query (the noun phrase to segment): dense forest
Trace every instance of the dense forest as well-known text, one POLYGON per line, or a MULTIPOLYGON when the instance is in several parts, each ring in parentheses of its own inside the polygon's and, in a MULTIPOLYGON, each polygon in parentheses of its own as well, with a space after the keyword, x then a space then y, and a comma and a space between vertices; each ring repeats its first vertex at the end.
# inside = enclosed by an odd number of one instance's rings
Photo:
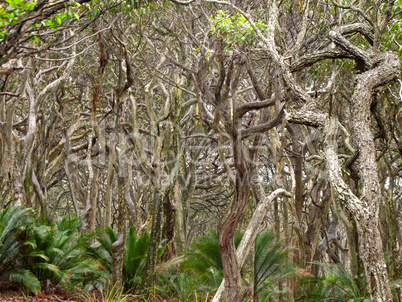
POLYGON ((402 84, 401 77, 402 39, 402 0, 224 0, 0 0, 0 283, 19 284, 26 298, 41 292, 52 293, 59 287, 78 294, 87 301, 108 301, 402 301, 402 84))

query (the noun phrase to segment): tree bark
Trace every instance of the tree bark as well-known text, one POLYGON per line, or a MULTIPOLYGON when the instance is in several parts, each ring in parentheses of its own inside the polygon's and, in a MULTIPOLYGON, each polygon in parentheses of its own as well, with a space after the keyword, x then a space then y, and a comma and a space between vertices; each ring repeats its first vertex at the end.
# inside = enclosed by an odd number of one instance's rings
POLYGON ((326 146, 325 151, 328 170, 331 183, 338 198, 342 200, 347 208, 353 213, 356 218, 359 237, 359 244, 361 257, 365 267, 366 277, 370 292, 370 295, 373 301, 392 301, 392 297, 390 289, 380 234, 378 228, 378 205, 373 200, 369 200, 363 195, 362 199, 357 198, 351 191, 342 178, 341 171, 336 152, 336 145, 337 121, 333 118, 331 118, 326 128, 326 146))
POLYGON ((375 90, 381 86, 390 83, 398 77, 400 72, 400 62, 398 56, 392 53, 385 53, 381 59, 383 62, 379 66, 360 75, 356 76, 356 82, 355 91, 352 97, 352 113, 354 120, 353 126, 355 139, 359 149, 359 157, 358 164, 363 188, 362 193, 363 208, 367 211, 360 211, 357 224, 359 229, 359 240, 361 256, 365 267, 367 281, 373 301, 392 301, 392 296, 390 291, 387 271, 382 246, 381 237, 378 226, 379 216, 379 208, 381 201, 381 192, 376 159, 376 152, 374 138, 370 128, 371 124, 371 113, 370 108, 375 90))
MULTIPOLYGON (((278 189, 271 193, 270 195, 266 196, 263 189, 261 185, 257 184, 253 187, 257 190, 256 194, 258 194, 261 201, 260 202, 255 210, 251 220, 249 223, 241 241, 236 251, 236 258, 239 269, 242 268, 250 251, 253 246, 261 224, 273 200, 281 195, 284 195, 288 197, 292 197, 292 195, 288 192, 283 189, 278 189)), ((222 295, 226 286, 225 285, 225 280, 223 280, 212 301, 215 302, 222 301, 222 295)))

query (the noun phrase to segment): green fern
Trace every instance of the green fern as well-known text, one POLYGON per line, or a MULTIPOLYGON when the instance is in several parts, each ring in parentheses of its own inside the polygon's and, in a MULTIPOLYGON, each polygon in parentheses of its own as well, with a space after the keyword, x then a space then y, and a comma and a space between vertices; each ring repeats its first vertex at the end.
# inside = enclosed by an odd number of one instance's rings
POLYGON ((1 275, 8 280, 13 282, 17 282, 23 284, 28 288, 34 293, 36 294, 40 291, 41 287, 39 281, 32 272, 26 269, 18 268, 17 269, 9 270, 1 275))
POLYGON ((69 287, 81 284, 91 278, 90 274, 96 269, 96 261, 91 259, 86 252, 85 247, 91 236, 80 234, 78 230, 80 223, 78 219, 68 217, 59 220, 54 224, 50 222, 34 223, 28 227, 28 231, 29 239, 23 244, 24 256, 27 260, 26 265, 38 278, 42 282, 49 280, 56 286, 69 287))
POLYGON ((286 263, 288 256, 288 251, 283 249, 280 241, 275 242, 275 237, 272 229, 266 229, 258 234, 256 238, 255 244, 254 267, 254 294, 260 294, 265 297, 274 293, 279 293, 274 289, 277 282, 292 276, 295 272, 293 265, 290 263, 286 263))
POLYGON ((95 235, 96 241, 91 245, 87 249, 88 251, 94 259, 97 259, 101 264, 104 270, 111 273, 112 269, 112 265, 113 261, 111 253, 111 247, 113 243, 117 240, 117 235, 114 230, 110 227, 105 227, 107 228, 97 230, 95 235))
POLYGON ((325 297, 324 295, 323 297, 325 283, 324 285, 324 277, 311 276, 307 276, 302 278, 301 278, 298 283, 298 292, 299 292, 295 300, 296 301, 304 301, 309 302, 324 301, 325 297))
POLYGON ((316 263, 324 268, 325 276, 321 277, 305 277, 300 280, 299 284, 299 288, 304 289, 296 300, 297 301, 364 301, 370 301, 369 297, 367 284, 363 280, 363 286, 359 287, 355 279, 340 265, 331 265, 320 263, 316 263))
POLYGON ((7 208, 0 211, 0 272, 4 272, 16 266, 16 261, 18 256, 19 248, 18 239, 17 237, 25 231, 25 227, 30 219, 29 215, 31 210, 27 209, 22 209, 18 207, 13 207, 11 208, 7 208))
MULTIPOLYGON (((149 234, 145 233, 138 235, 134 228, 130 228, 127 233, 125 245, 125 254, 123 268, 123 280, 126 288, 128 288, 133 291, 136 291, 141 283, 145 267, 150 238, 149 234)), ((117 239, 117 235, 113 229, 108 227, 97 231, 96 242, 89 247, 87 249, 92 258, 96 259, 101 263, 102 269, 105 273, 95 282, 93 282, 86 287, 90 290, 96 288, 100 290, 104 289, 109 279, 105 276, 110 276, 112 272, 112 267, 113 261, 111 251, 111 246, 117 239)))
POLYGON ((327 276, 323 281, 328 285, 327 288, 332 286, 332 291, 335 292, 335 295, 338 301, 363 300, 368 297, 368 289, 367 285, 365 281, 363 283, 363 287, 359 288, 354 278, 339 264, 335 265, 320 264, 326 271, 327 276))
POLYGON ((24 267, 24 261, 20 254, 20 245, 18 240, 24 239, 26 225, 32 222, 30 215, 32 211, 29 209, 23 209, 19 207, 10 207, 12 208, 7 208, 0 211, 0 277, 10 281, 21 283, 28 287, 32 292, 37 293, 40 289, 40 284, 37 278, 33 274, 33 273, 24 267))
MULTIPOLYGON (((223 269, 221 255, 218 242, 218 236, 215 230, 211 230, 205 235, 198 238, 193 242, 192 247, 186 254, 186 258, 183 264, 183 269, 193 271, 201 281, 207 291, 218 287, 222 281, 223 277, 223 269)), ((237 232, 234 240, 236 248, 239 244, 243 235, 241 232, 237 232)))
POLYGON ((136 228, 130 228, 126 238, 125 247, 125 253, 123 271, 123 279, 127 287, 129 287, 134 291, 138 290, 138 287, 141 283, 143 274, 145 269, 147 253, 150 241, 150 237, 148 233, 142 233, 139 237, 135 229, 136 228))
POLYGON ((178 300, 184 302, 189 301, 193 301, 195 296, 196 290, 199 284, 196 283, 196 279, 187 272, 181 273, 169 272, 171 273, 165 274, 160 276, 158 284, 155 288, 159 292, 166 297, 174 297, 180 299, 178 300))

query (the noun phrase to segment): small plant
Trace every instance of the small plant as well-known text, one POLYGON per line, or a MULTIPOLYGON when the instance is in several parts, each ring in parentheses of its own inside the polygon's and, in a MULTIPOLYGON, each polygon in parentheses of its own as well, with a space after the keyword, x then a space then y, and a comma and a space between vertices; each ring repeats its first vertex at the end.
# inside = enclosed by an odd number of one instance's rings
POLYGON ((28 293, 24 290, 20 290, 20 292, 23 297, 24 301, 28 302, 32 300, 31 299, 29 296, 29 293, 28 293))
POLYGON ((19 242, 25 234, 26 225, 32 222, 30 215, 32 210, 28 209, 22 209, 19 207, 10 207, 12 208, 7 208, 0 211, 0 277, 10 281, 14 281, 23 284, 36 294, 40 289, 40 283, 33 273, 24 266, 24 262, 19 251, 21 246, 19 242))
POLYGON ((103 291, 109 283, 112 270, 113 259, 111 253, 111 247, 113 243, 117 240, 117 236, 114 230, 109 227, 102 229, 98 229, 95 234, 95 242, 86 248, 87 251, 91 258, 97 260, 99 264, 98 270, 91 272, 92 277, 92 281, 85 284, 85 289, 88 290, 98 289, 99 291, 103 291))
POLYGON ((366 282, 364 282, 363 286, 359 287, 355 279, 340 265, 331 265, 320 263, 317 263, 325 269, 325 277, 306 277, 301 279, 299 283, 300 288, 304 288, 305 289, 301 295, 295 301, 360 301, 366 302, 371 301, 369 298, 368 289, 366 282))
MULTIPOLYGON (((207 234, 196 239, 193 244, 191 249, 186 254, 186 258, 183 264, 183 269, 193 271, 202 283, 206 291, 218 288, 223 278, 223 269, 221 255, 218 242, 218 236, 215 230, 210 230, 207 234)), ((242 237, 242 233, 237 232, 234 240, 236 248, 240 242, 242 237)))
MULTIPOLYGON (((125 245, 125 253, 123 269, 123 280, 125 288, 134 291, 138 291, 141 283, 145 267, 150 237, 148 233, 144 233, 139 236, 134 228, 130 228, 127 233, 125 245)), ((108 227, 97 231, 96 238, 96 242, 87 248, 89 254, 100 263, 101 270, 92 274, 102 274, 86 285, 87 290, 97 289, 101 291, 105 288, 109 281, 109 278, 111 274, 113 261, 111 251, 112 244, 117 240, 117 236, 115 232, 112 228, 108 227)))
POLYGON ((279 294, 275 287, 276 283, 289 277, 295 273, 295 270, 292 264, 286 262, 288 255, 288 251, 283 249, 280 241, 275 242, 275 237, 272 229, 266 229, 257 235, 255 243, 254 266, 254 295, 261 295, 264 301, 269 295, 272 299, 272 295, 279 294))
MULTIPOLYGON (((272 229, 268 229, 259 233, 255 241, 253 274, 254 284, 254 295, 264 297, 272 296, 273 293, 279 293, 273 286, 279 281, 289 277, 295 273, 293 266, 286 262, 288 255, 288 251, 283 249, 280 241, 275 243, 275 237, 272 229)), ((200 281, 197 289, 202 289, 206 292, 210 292, 214 289, 218 288, 223 278, 223 267, 218 242, 218 236, 216 232, 211 229, 206 235, 196 239, 191 249, 186 255, 186 259, 183 264, 183 269, 193 272, 200 281)), ((235 237, 235 246, 238 246, 242 238, 243 234, 238 232, 235 237)), ((184 281, 179 279, 176 281, 184 281)))
POLYGON ((159 285, 155 287, 161 294, 167 297, 175 297, 184 302, 189 301, 193 301, 196 295, 196 291, 198 284, 195 283, 196 279, 191 275, 188 272, 180 273, 173 272, 169 274, 160 275, 159 285))
POLYGON ((107 287, 105 291, 101 292, 100 297, 96 297, 95 295, 88 292, 89 291, 82 290, 78 290, 77 294, 83 301, 88 302, 128 302, 135 301, 134 296, 130 294, 125 294, 123 290, 123 288, 118 288, 115 286, 109 286, 111 287, 107 287))
POLYGON ((48 222, 31 224, 27 229, 29 239, 23 243, 23 256, 26 260, 26 265, 37 277, 42 282, 49 280, 56 286, 69 287, 80 284, 86 280, 89 273, 97 269, 96 262, 88 257, 85 248, 90 236, 77 232, 80 224, 79 220, 66 217, 54 223, 48 222))
POLYGON ((147 252, 149 247, 150 235, 147 233, 143 233, 139 236, 134 228, 130 228, 127 235, 125 245, 125 253, 123 271, 123 280, 128 288, 134 291, 138 290, 142 280, 146 263, 147 252))

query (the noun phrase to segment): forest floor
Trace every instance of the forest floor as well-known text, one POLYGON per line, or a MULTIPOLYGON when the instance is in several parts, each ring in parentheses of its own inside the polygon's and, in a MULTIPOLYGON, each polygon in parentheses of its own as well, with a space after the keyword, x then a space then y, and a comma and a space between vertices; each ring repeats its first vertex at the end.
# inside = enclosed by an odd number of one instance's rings
MULTIPOLYGON (((90 293, 91 298, 87 297, 83 298, 78 294, 64 289, 54 288, 51 291, 51 293, 39 292, 35 295, 27 289, 23 285, 6 281, 0 280, 0 302, 68 302, 97 302, 112 301, 114 300, 105 299, 100 292, 96 291, 90 293)), ((171 300, 161 296, 157 295, 154 298, 152 294, 149 298, 144 301, 153 302, 159 302, 178 301, 176 300, 171 300)), ((145 299, 131 298, 126 300, 128 302, 139 301, 143 301, 145 299)))
POLYGON ((63 289, 54 288, 51 294, 46 294, 40 291, 36 296, 28 291, 23 285, 0 280, 0 302, 6 302, 10 301, 17 302, 38 302, 61 301, 80 302, 84 300, 77 295, 73 293, 63 289))

